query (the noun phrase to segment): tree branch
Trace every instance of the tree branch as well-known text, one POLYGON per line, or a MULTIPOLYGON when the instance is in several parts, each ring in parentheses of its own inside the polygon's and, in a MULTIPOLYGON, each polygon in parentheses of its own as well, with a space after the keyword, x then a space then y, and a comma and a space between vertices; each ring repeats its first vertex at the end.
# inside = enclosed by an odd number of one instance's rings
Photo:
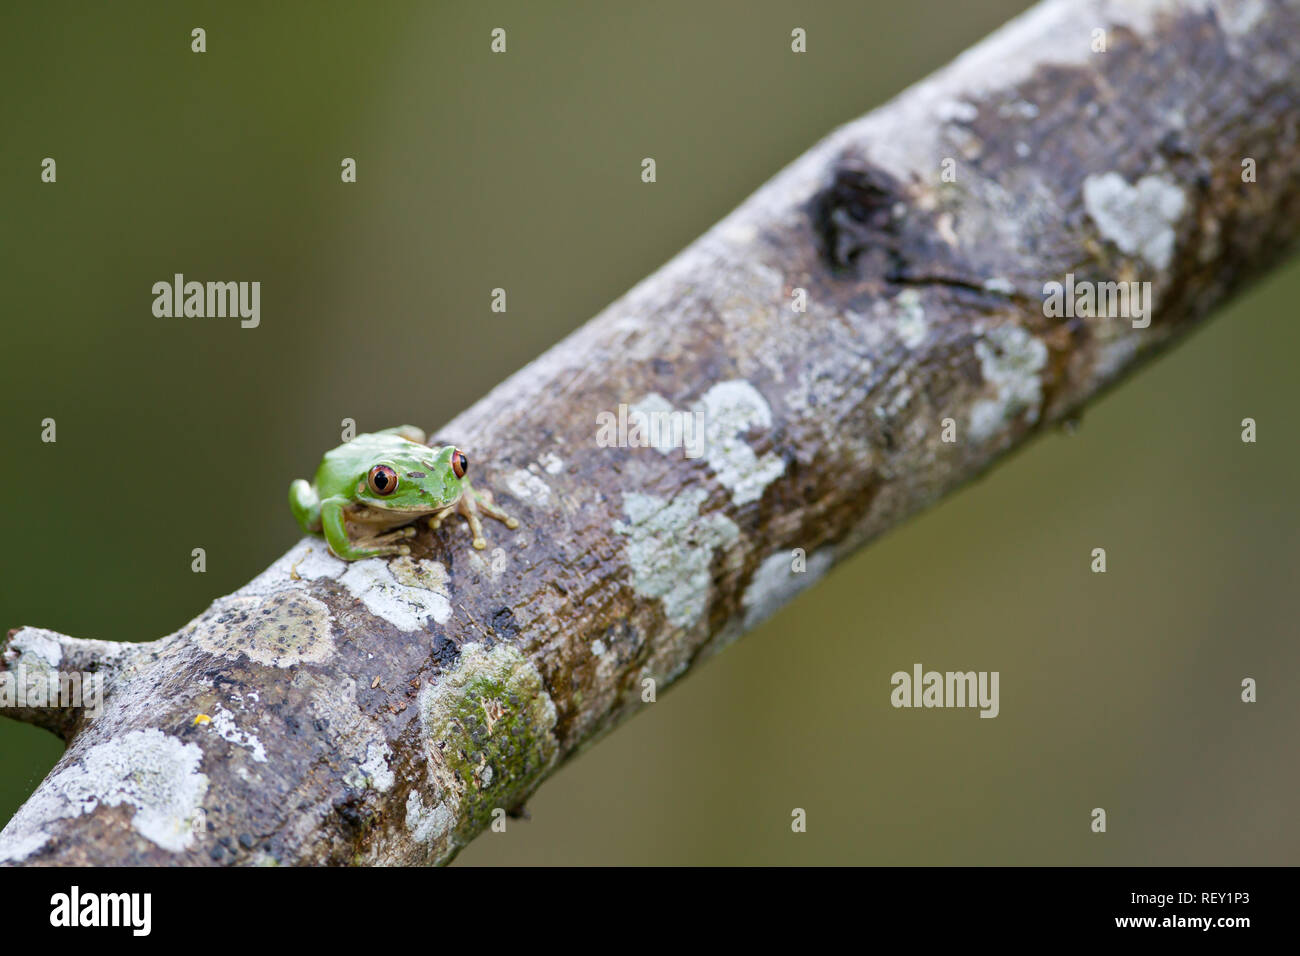
POLYGON ((342 563, 311 538, 176 633, 155 642, 113 646, 26 628, 9 633, 0 674, 78 670, 104 675, 107 696, 98 718, 70 706, 3 710, 65 735, 68 752, 0 835, 0 861, 36 863, 434 863, 447 861, 499 813, 516 809, 558 764, 641 707, 649 686, 660 690, 777 608, 842 557, 972 478, 1181 335, 1250 277, 1276 261, 1300 224, 1300 4, 1249 0, 1049 0, 1030 11, 935 75, 818 144, 670 263, 452 422, 441 434, 472 441, 477 481, 524 522, 517 532, 492 527, 489 552, 471 551, 459 527, 420 531, 411 558, 342 563), (608 447, 597 416, 620 409, 703 413, 707 429, 699 458, 674 448, 608 447), (1050 283, 1150 282, 1150 299, 1132 299, 1125 317, 1055 313, 1043 290, 1050 283), (1106 52, 1092 52, 1096 29, 1105 29, 1106 52))

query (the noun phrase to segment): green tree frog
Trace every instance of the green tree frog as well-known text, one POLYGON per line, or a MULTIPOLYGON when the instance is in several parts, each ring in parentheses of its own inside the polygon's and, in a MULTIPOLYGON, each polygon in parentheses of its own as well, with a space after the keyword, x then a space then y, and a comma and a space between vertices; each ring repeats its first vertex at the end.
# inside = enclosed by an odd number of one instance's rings
POLYGON ((480 551, 486 547, 479 512, 517 528, 520 523, 494 506, 489 497, 474 490, 467 478, 468 459, 456 446, 428 447, 423 430, 405 425, 374 433, 362 434, 325 454, 311 484, 301 478, 292 482, 289 492, 290 509, 305 532, 324 535, 330 550, 341 559, 354 560, 393 554, 410 554, 409 540, 418 532, 410 525, 423 517, 434 530, 453 509, 465 517, 473 537, 472 546, 480 551))

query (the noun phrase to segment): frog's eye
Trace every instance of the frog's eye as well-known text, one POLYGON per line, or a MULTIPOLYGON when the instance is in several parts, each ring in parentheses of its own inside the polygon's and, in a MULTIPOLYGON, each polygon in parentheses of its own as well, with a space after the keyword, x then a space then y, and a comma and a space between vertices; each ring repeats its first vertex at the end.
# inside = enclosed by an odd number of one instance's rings
POLYGON ((376 465, 370 469, 367 478, 368 486, 373 493, 380 496, 388 496, 396 490, 398 485, 398 476, 395 470, 387 465, 376 465))
POLYGON ((464 477, 468 469, 468 460, 466 456, 456 448, 451 455, 451 463, 455 476, 459 479, 464 477))

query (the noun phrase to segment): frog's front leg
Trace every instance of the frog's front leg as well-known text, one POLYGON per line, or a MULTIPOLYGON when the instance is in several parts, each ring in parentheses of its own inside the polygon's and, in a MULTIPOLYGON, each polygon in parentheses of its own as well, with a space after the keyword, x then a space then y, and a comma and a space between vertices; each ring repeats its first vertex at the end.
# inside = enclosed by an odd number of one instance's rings
POLYGON ((322 502, 320 507, 321 523, 328 546, 335 555, 345 560, 356 560, 393 554, 410 554, 409 545, 393 543, 414 535, 414 529, 407 529, 372 540, 378 547, 361 547, 353 543, 348 535, 344 516, 346 508, 350 503, 345 497, 333 497, 322 502))
POLYGON ((320 501, 314 488, 305 480, 297 479, 290 484, 289 499, 292 513, 304 531, 310 533, 320 533, 322 529, 320 501))
POLYGON ((480 512, 501 521, 509 528, 513 529, 519 526, 518 520, 508 515, 495 506, 486 492, 481 494, 471 486, 467 479, 463 483, 464 489, 456 508, 466 519, 469 524, 473 536, 472 545, 477 551, 487 548, 479 515, 480 512))

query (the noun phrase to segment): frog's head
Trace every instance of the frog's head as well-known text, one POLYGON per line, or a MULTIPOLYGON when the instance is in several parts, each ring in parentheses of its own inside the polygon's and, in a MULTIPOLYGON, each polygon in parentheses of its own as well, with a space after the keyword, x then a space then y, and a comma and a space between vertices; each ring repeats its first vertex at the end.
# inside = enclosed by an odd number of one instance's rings
POLYGON ((387 511, 418 513, 433 512, 456 504, 462 494, 468 463, 466 456, 454 446, 432 448, 413 442, 404 442, 402 448, 386 454, 374 461, 358 482, 356 500, 371 507, 387 511))

